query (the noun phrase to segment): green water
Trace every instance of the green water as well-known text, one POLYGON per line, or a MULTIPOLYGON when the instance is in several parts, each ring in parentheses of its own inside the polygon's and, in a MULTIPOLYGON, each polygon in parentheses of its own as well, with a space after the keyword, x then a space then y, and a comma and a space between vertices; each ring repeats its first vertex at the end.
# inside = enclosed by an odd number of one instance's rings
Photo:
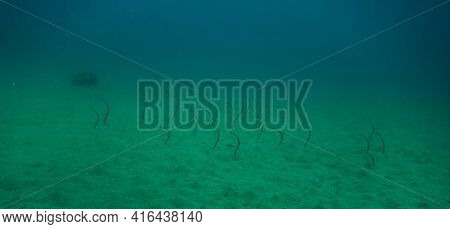
POLYGON ((286 132, 284 142, 279 146, 280 135, 276 132, 265 131, 257 144, 258 131, 246 131, 238 128, 235 132, 240 138, 241 144, 237 158, 232 157, 237 140, 225 130, 216 151, 212 149, 217 136, 215 131, 173 131, 169 143, 164 145, 167 134, 163 131, 139 132, 136 128, 136 96, 133 84, 110 85, 106 88, 77 88, 66 81, 50 81, 40 84, 31 84, 18 81, 13 85, 3 84, 1 94, 2 111, 0 115, 1 134, 0 201, 2 206, 14 208, 448 208, 450 199, 448 141, 449 126, 447 100, 431 102, 425 98, 417 98, 413 101, 401 97, 375 96, 355 96, 350 92, 322 97, 312 92, 304 104, 313 125, 311 143, 304 149, 307 133, 300 131, 286 132), (103 105, 93 94, 100 94, 109 100, 112 111, 106 127, 101 122, 97 129, 92 128, 96 116, 87 107, 97 107, 100 113, 104 112, 103 105), (370 152, 376 161, 372 167, 365 152, 366 144, 361 134, 369 135, 373 129, 368 121, 372 122, 385 141, 386 149, 383 155, 380 140, 373 136, 370 152))

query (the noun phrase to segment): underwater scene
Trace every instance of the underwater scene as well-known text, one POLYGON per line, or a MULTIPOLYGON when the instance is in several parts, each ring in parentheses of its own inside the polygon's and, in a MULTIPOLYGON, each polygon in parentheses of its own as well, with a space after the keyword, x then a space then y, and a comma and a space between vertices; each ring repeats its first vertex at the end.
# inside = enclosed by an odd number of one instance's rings
POLYGON ((75 0, 0 0, 0 209, 118 209, 319 209, 406 209, 450 208, 450 1, 446 0, 342 0, 277 0, 255 1, 107 0, 101 1, 75 0), (143 84, 161 85, 183 79, 181 86, 190 85, 192 103, 179 100, 173 104, 181 105, 148 112, 149 99, 175 101, 177 93, 166 91, 150 96, 143 84), (238 90, 228 96, 220 86, 221 82, 256 85, 256 93, 276 85, 276 93, 251 96, 238 90), (191 104, 196 110, 201 103, 215 103, 213 111, 183 110, 191 104), (189 126, 177 125, 178 114, 189 116, 189 126), (285 106, 295 107, 294 111, 281 117, 279 111, 285 106), (217 97, 202 97, 201 82, 206 82, 210 88, 203 93, 217 97), (295 125, 271 125, 270 120, 282 122, 297 121, 295 125), (147 125, 149 120, 159 116, 158 126, 147 125), (292 91, 289 82, 296 82, 298 90, 292 91), (253 117, 253 125, 245 125, 253 117))

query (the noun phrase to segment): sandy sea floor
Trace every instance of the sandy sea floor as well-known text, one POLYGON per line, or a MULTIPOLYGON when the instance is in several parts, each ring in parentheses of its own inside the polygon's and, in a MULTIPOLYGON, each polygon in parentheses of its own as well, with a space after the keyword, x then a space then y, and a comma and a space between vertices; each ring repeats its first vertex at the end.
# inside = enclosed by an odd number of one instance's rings
POLYGON ((450 208, 450 123, 447 97, 439 100, 357 96, 350 93, 320 97, 313 93, 308 99, 306 108, 314 128, 310 145, 303 149, 307 133, 302 131, 286 132, 283 145, 278 146, 279 133, 264 131, 259 143, 256 143, 257 131, 236 130, 241 142, 237 160, 233 158, 235 139, 229 132, 222 132, 222 138, 216 150, 211 149, 217 137, 215 131, 174 131, 168 144, 164 145, 166 135, 163 131, 139 132, 136 128, 136 99, 135 84, 94 88, 77 88, 64 81, 46 81, 39 83, 3 80, 0 89, 0 207, 5 208, 450 208), (100 124, 97 129, 91 128, 96 117, 88 107, 93 106, 102 111, 103 104, 92 96, 99 93, 111 103, 111 113, 107 126, 100 124), (386 144, 385 154, 381 154, 381 142, 374 136, 371 149, 376 164, 372 168, 365 152, 366 144, 360 134, 370 135, 371 127, 367 120, 371 121, 382 135, 386 144))

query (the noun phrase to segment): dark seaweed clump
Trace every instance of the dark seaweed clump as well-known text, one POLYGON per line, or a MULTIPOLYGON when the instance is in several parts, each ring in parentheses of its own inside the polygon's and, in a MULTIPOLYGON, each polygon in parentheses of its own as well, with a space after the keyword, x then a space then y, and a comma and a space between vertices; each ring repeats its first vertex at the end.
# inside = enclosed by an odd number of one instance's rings
POLYGON ((72 84, 76 86, 97 86, 98 82, 98 77, 94 74, 92 72, 86 71, 72 76, 72 84))

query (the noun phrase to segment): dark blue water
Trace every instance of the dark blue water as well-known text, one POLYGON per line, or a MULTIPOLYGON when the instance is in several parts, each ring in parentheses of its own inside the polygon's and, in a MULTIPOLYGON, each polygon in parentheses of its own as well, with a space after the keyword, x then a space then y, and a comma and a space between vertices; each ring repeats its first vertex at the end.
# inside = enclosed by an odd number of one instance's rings
MULTIPOLYGON (((364 1, 348 0, 339 2, 327 1, 183 1, 104 1, 100 2, 84 1, 14 1, 9 2, 42 18, 152 68, 174 76, 205 77, 217 77, 237 74, 254 77, 278 77, 289 73, 368 37, 434 6, 443 1, 364 1)), ((444 5, 346 51, 308 70, 292 76, 299 78, 313 75, 331 80, 358 78, 383 78, 388 82, 397 81, 401 83, 419 78, 448 82, 449 68, 449 7, 444 5)), ((2 3, 0 9, 1 21, 1 56, 3 65, 10 66, 16 63, 33 63, 57 60, 63 65, 85 65, 95 67, 100 71, 109 71, 117 63, 122 68, 139 69, 131 63, 123 63, 106 52, 61 31, 2 3)))

